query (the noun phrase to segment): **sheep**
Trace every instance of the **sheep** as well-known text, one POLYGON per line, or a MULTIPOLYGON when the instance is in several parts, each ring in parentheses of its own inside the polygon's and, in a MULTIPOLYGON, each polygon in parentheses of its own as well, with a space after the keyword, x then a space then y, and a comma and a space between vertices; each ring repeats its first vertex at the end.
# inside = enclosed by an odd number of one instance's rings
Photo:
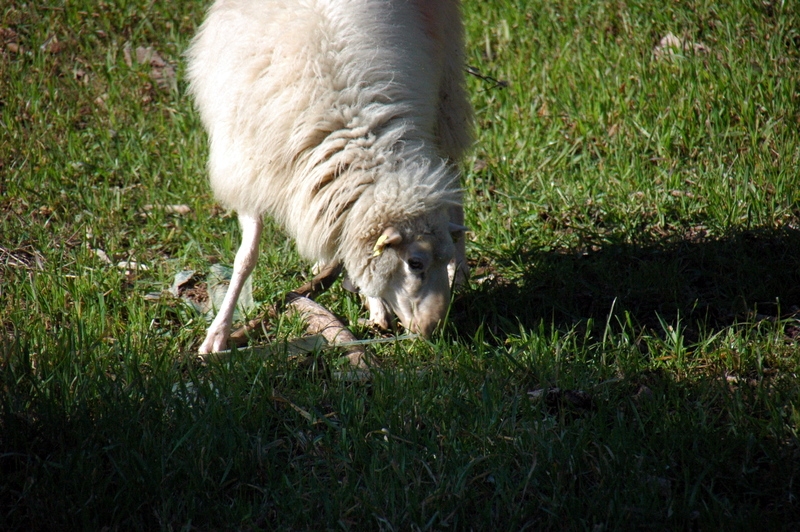
POLYGON ((464 39, 459 0, 216 0, 187 51, 189 89, 209 138, 209 180, 216 198, 226 208, 236 211, 243 236, 227 294, 198 351, 202 354, 226 349, 234 309, 242 286, 256 264, 264 215, 269 215, 294 239, 299 254, 317 264, 343 263, 350 280, 366 298, 372 321, 387 328, 395 315, 406 329, 429 337, 447 313, 453 276, 457 282, 466 277, 462 199, 457 164, 471 143, 472 116, 464 81, 464 39))

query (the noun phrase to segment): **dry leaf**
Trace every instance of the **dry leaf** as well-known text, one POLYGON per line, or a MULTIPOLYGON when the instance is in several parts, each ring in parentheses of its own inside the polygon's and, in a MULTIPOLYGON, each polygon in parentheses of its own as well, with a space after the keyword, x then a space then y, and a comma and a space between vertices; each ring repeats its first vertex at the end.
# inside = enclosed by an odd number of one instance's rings
POLYGON ((537 115, 542 118, 550 117, 550 113, 547 101, 542 101, 541 105, 537 111, 537 115))
POLYGON ((0 28, 0 44, 4 44, 7 50, 12 53, 19 53, 24 52, 22 48, 17 42, 17 33, 13 30, 9 28, 0 28))
POLYGON ((104 93, 96 98, 95 98, 94 102, 96 106, 100 108, 105 109, 107 108, 106 101, 108 98, 108 93, 104 93))
POLYGON ((669 33, 660 40, 659 44, 655 47, 653 52, 656 59, 662 59, 673 58, 680 52, 692 51, 696 54, 704 54, 709 52, 708 47, 701 43, 692 42, 686 39, 679 38, 671 33, 669 33))
POLYGON ((16 249, 12 250, 0 246, 0 264, 7 267, 25 269, 43 269, 44 257, 37 251, 29 247, 24 249, 16 249))
POLYGON ((6 42, 16 42, 17 37, 17 33, 13 29, 7 28, 0 28, 0 39, 6 42))
POLYGON ((174 68, 163 59, 153 47, 138 47, 136 50, 136 56, 138 64, 148 64, 151 66, 150 77, 161 90, 169 90, 176 87, 176 74, 174 68))
POLYGON ((57 35, 52 35, 40 46, 40 50, 48 53, 55 54, 59 53, 67 48, 67 44, 59 41, 57 35))
POLYGON ((76 81, 85 85, 88 84, 88 80, 89 76, 88 76, 87 72, 82 69, 78 68, 73 71, 73 74, 76 81))
POLYGON ((191 208, 187 205, 183 204, 177 205, 155 205, 149 204, 144 206, 144 211, 161 210, 168 214, 172 214, 185 215, 191 212, 191 208))
POLYGON ((174 67, 162 58, 153 46, 146 47, 138 46, 133 54, 131 43, 126 43, 123 48, 123 54, 126 65, 132 68, 134 59, 137 64, 151 66, 150 77, 161 90, 177 90, 177 79, 174 67))
POLYGON ((126 42, 123 48, 123 54, 124 60, 126 64, 129 68, 133 66, 131 52, 131 46, 129 42, 126 42))
POLYGON ((111 264, 112 262, 104 250, 98 249, 94 249, 96 250, 93 250, 95 255, 103 262, 107 264, 111 264))
POLYGON ((148 271, 149 267, 146 265, 133 260, 128 261, 122 261, 117 264, 118 269, 123 269, 127 271, 148 271))

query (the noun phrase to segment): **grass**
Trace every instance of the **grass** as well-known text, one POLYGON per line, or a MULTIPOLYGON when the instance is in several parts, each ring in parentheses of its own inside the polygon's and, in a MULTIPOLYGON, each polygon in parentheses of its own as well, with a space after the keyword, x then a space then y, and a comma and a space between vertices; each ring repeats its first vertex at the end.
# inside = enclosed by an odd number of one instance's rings
MULTIPOLYGON (((315 370, 282 356, 252 357, 243 352, 206 367, 192 362, 207 323, 167 297, 152 301, 143 296, 166 289, 180 270, 208 271, 211 262, 231 263, 239 240, 236 221, 217 207, 205 183, 205 139, 186 93, 181 54, 202 17, 203 3, 73 2, 43 6, 11 0, 0 13, 0 480, 0 528, 7 530, 377 529, 626 530, 798 529, 800 446, 800 52, 800 9, 794 2, 615 2, 465 1, 469 63, 486 78, 469 77, 479 137, 463 168, 473 282, 455 297, 447 327, 431 341, 375 346, 381 368, 367 384, 331 379, 332 354, 322 354, 315 370), (137 47, 151 47, 176 70, 176 77, 135 57, 137 47), (670 32, 688 45, 657 56, 657 44, 670 32), (188 204, 187 215, 146 206, 188 204), (147 271, 116 268, 129 259, 147 265, 147 271)), ((254 283, 256 300, 267 301, 298 285, 309 269, 277 228, 268 224, 254 283)), ((364 314, 356 298, 337 285, 321 301, 353 322, 364 314)), ((296 336, 296 321, 275 322, 270 338, 296 336)))

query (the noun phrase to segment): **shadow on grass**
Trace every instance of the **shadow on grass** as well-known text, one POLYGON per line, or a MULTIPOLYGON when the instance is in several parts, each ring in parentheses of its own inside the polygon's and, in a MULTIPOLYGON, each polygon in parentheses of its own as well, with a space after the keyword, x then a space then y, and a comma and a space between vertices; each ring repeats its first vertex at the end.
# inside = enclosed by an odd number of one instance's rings
POLYGON ((495 257, 490 266, 474 268, 475 277, 484 281, 458 297, 453 307, 452 318, 461 334, 469 335, 482 325, 498 338, 518 332, 520 325, 529 329, 543 322, 564 329, 592 320, 596 327, 604 325, 610 313, 621 317, 626 311, 635 323, 645 327, 659 328, 659 316, 669 324, 680 318, 690 335, 699 328, 718 329, 758 314, 773 317, 784 317, 798 311, 800 304, 800 230, 783 227, 777 229, 765 228, 737 231, 716 239, 699 236, 670 237, 659 241, 604 244, 601 248, 586 252, 561 252, 522 249, 512 257, 495 257), (500 272, 518 270, 513 278, 500 272))
MULTIPOLYGON (((772 530, 795 530, 800 521, 795 492, 798 452, 795 411, 798 391, 794 370, 783 372, 779 363, 762 374, 746 362, 730 375, 714 368, 683 378, 676 371, 624 362, 623 377, 605 387, 588 390, 595 410, 582 410, 559 396, 554 408, 562 426, 573 426, 573 419, 625 426, 633 431, 599 429, 591 438, 613 448, 617 456, 644 457, 651 474, 623 458, 605 475, 600 473, 589 490, 581 487, 582 499, 594 491, 621 495, 607 507, 635 508, 643 514, 629 516, 630 529, 669 527, 675 529, 720 529, 759 526, 772 530)), ((535 331, 542 323, 563 331, 588 327, 595 339, 602 335, 606 320, 627 322, 663 334, 660 318, 670 325, 680 319, 687 342, 694 342, 707 333, 741 323, 800 315, 800 229, 785 227, 733 231, 719 239, 698 235, 673 236, 659 241, 611 242, 589 252, 524 249, 474 266, 473 286, 458 296, 450 313, 459 335, 467 339, 483 326, 485 339, 500 342, 524 329, 535 331)), ((580 381, 580 362, 571 359, 563 373, 579 377, 553 379, 552 383, 580 381)), ((543 373, 534 370, 551 362, 533 362, 531 382, 541 386, 543 373)), ((800 327, 787 325, 783 333, 797 341, 800 327)), ((580 456, 578 446, 569 446, 569 457, 580 456)), ((551 415, 554 402, 543 401, 551 415)), ((562 484, 553 493, 566 489, 562 484)))

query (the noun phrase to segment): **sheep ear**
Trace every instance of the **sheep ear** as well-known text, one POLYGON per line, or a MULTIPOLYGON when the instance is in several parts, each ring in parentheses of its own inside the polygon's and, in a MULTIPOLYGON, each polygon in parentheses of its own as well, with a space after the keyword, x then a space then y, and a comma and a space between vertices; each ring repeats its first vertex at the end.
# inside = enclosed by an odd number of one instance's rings
POLYGON ((402 236, 394 227, 390 227, 385 229, 381 236, 377 240, 373 248, 373 257, 377 257, 388 247, 399 244, 402 240, 402 236))
POLYGON ((449 225, 449 230, 452 238, 454 242, 458 241, 463 237, 465 232, 469 231, 468 227, 458 224, 450 222, 449 225))

